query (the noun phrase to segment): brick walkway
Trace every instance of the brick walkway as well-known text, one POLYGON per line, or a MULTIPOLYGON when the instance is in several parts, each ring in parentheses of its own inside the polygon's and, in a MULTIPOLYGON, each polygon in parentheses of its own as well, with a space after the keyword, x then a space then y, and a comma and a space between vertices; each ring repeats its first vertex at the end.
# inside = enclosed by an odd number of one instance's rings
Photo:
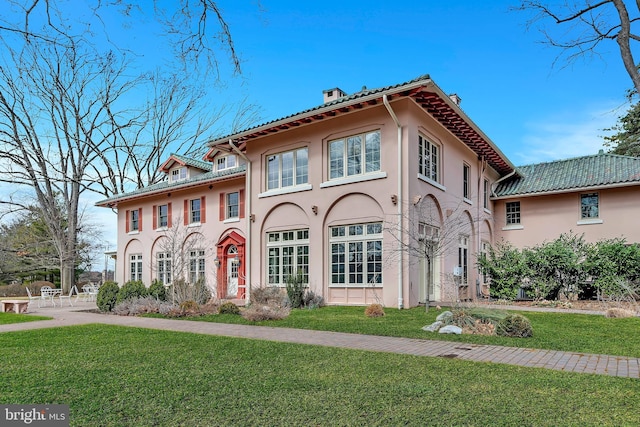
POLYGON ((233 337, 268 340, 272 341, 334 347, 420 356, 454 358, 471 361, 498 363, 528 367, 543 368, 567 372, 586 373, 633 378, 640 378, 640 359, 616 356, 567 352, 559 351, 471 344, 455 342, 374 336, 344 333, 255 326, 223 324, 181 320, 115 316, 79 311, 95 308, 95 304, 79 302, 75 307, 48 307, 44 308, 30 307, 31 313, 53 317, 54 320, 0 325, 0 332, 6 332, 75 325, 97 323, 233 337))

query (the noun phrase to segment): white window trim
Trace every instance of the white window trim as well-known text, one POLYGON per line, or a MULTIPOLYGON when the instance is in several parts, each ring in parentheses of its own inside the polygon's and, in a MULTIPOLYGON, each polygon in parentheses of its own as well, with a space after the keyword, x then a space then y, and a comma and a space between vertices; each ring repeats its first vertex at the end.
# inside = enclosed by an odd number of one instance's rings
POLYGON ((278 187, 265 190, 262 194, 275 192, 288 189, 292 187, 299 187, 308 185, 309 175, 309 150, 308 146, 303 146, 298 148, 282 152, 265 155, 265 163, 267 166, 265 167, 266 175, 265 187, 268 187, 269 183, 269 177, 268 158, 272 156, 278 157, 278 187), (287 186, 282 186, 282 156, 289 153, 293 153, 293 180, 295 184, 287 186), (307 160, 307 182, 298 184, 296 183, 298 179, 297 173, 298 159, 298 151, 306 150, 307 160))
POLYGON ((163 232, 168 230, 169 228, 165 226, 161 227, 159 227, 154 230, 157 232, 163 232))
POLYGON ((189 223, 187 226, 187 228, 195 227, 199 227, 201 226, 201 222, 196 222, 192 223, 189 223))
POLYGON ((471 205, 473 205, 473 201, 465 197, 464 199, 463 197, 463 200, 466 204, 471 205))
POLYGON ((264 192, 258 194, 258 198, 264 198, 279 195, 312 190, 312 185, 307 183, 308 184, 303 184, 292 186, 274 189, 268 190, 264 192))
POLYGON ((342 185, 373 180, 387 178, 387 172, 371 172, 365 174, 353 175, 346 177, 340 178, 336 178, 329 181, 326 181, 320 184, 320 188, 324 188, 342 185))
POLYGON ((602 224, 604 221, 602 219, 596 218, 586 218, 588 219, 584 219, 577 221, 577 225, 583 225, 602 224))
POLYGON ((231 217, 233 218, 228 218, 223 221, 224 224, 231 223, 241 222, 239 217, 231 217))
POLYGON ((134 230, 130 231, 126 234, 129 235, 136 235, 140 233, 140 231, 138 230, 134 230))
MULTIPOLYGON (((329 281, 328 286, 330 288, 359 289, 365 288, 380 289, 384 288, 384 280, 383 271, 380 272, 381 282, 379 283, 370 283, 366 281, 363 283, 332 283, 331 262, 331 244, 336 243, 342 243, 347 244, 351 242, 362 242, 364 243, 378 240, 382 242, 382 252, 383 259, 382 263, 384 271, 384 226, 380 234, 364 234, 352 236, 331 237, 329 234, 329 263, 329 270, 328 277, 329 281)), ((329 233, 332 227, 339 227, 344 226, 348 230, 348 226, 354 226, 361 225, 365 227, 370 223, 354 223, 352 224, 337 225, 329 227, 329 233)), ((365 278, 368 273, 366 270, 366 266, 367 262, 365 257, 363 260, 363 274, 365 278)), ((348 261, 345 261, 345 277, 351 274, 347 271, 348 261)))
POLYGON ((487 208, 483 208, 484 212, 487 214, 492 215, 492 211, 491 210, 487 208))
POLYGON ((502 227, 503 232, 504 231, 516 230, 520 230, 524 229, 524 226, 520 224, 511 224, 513 225, 509 225, 502 227))
POLYGON ((224 156, 218 157, 216 160, 216 170, 219 171, 230 169, 234 169, 234 168, 238 167, 238 159, 236 155, 226 155, 224 156), (228 158, 233 157, 236 163, 232 166, 228 166, 228 158), (222 159, 225 159, 224 165, 226 165, 220 169, 220 165, 218 161, 222 159))
POLYGON ((418 173, 417 175, 418 179, 419 179, 445 192, 446 192, 446 187, 443 185, 433 180, 422 174, 418 173))

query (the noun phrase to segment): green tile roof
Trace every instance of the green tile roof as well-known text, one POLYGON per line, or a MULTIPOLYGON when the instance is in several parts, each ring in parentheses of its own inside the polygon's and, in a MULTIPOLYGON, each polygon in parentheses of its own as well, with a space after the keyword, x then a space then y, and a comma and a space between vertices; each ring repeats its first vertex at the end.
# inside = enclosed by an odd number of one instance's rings
POLYGON ((198 160, 182 155, 173 153, 170 155, 170 159, 173 158, 185 164, 185 165, 193 167, 201 170, 210 171, 212 170, 212 163, 198 160))
POLYGON ((189 187, 195 184, 204 182, 220 180, 235 175, 244 175, 246 172, 246 165, 244 164, 237 167, 215 172, 206 172, 189 179, 174 182, 170 182, 168 179, 152 185, 114 196, 110 198, 102 200, 96 203, 96 206, 108 206, 120 201, 164 191, 169 190, 178 190, 182 188, 189 187))
POLYGON ((500 183, 495 190, 495 194, 499 198, 559 192, 608 186, 640 185, 640 158, 616 155, 602 152, 596 155, 587 156, 517 167, 517 171, 519 175, 500 183))

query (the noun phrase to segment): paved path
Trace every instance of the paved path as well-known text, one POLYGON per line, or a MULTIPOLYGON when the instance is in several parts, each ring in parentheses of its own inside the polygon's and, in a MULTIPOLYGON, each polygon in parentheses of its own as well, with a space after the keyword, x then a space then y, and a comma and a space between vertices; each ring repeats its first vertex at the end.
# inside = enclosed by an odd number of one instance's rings
POLYGON ((498 363, 528 367, 536 367, 568 372, 587 373, 633 378, 640 378, 640 359, 636 358, 535 349, 470 344, 456 342, 375 336, 355 334, 269 327, 225 324, 180 320, 117 316, 92 313, 85 310, 95 309, 95 303, 78 302, 74 307, 31 307, 31 313, 53 317, 53 320, 0 325, 0 332, 6 332, 95 323, 203 334, 266 340, 282 342, 316 345, 421 356, 456 358, 469 361, 498 363))

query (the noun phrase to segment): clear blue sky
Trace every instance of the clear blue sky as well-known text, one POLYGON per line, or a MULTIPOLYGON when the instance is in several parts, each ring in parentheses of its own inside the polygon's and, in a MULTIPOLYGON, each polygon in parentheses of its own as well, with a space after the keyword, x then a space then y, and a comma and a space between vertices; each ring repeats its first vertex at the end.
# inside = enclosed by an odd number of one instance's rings
POLYGON ((553 67, 553 63, 560 51, 540 43, 541 33, 526 28, 527 14, 508 10, 518 1, 438 1, 328 0, 315 2, 278 0, 261 0, 259 5, 254 1, 220 0, 219 4, 230 26, 237 49, 244 62, 242 81, 234 84, 252 103, 259 105, 265 121, 285 116, 322 103, 322 90, 338 86, 348 93, 358 92, 364 86, 372 88, 405 82, 426 73, 447 93, 457 93, 462 99, 461 107, 516 165, 596 153, 602 146, 602 129, 612 126, 625 109, 625 91, 631 87, 614 43, 603 45, 601 56, 578 61, 568 66, 563 62, 553 67))
MULTIPOLYGON (((526 29, 527 15, 508 11, 517 1, 490 0, 426 1, 340 0, 306 1, 260 0, 260 4, 250 0, 218 0, 233 36, 237 50, 242 59, 243 76, 227 82, 228 88, 212 101, 212 105, 227 102, 233 103, 245 96, 249 103, 259 105, 263 123, 321 104, 323 89, 339 87, 348 93, 405 82, 423 74, 429 74, 446 93, 457 93, 462 99, 461 108, 498 145, 514 164, 519 165, 597 153, 602 146, 603 129, 613 125, 626 108, 625 92, 632 85, 624 70, 615 44, 604 45, 599 57, 581 60, 563 68, 564 63, 551 67, 559 51, 540 43, 541 34, 526 29)), ((95 220, 105 224, 105 239, 115 239, 115 233, 107 232, 115 226, 115 215, 106 209, 97 209, 95 220)), ((109 242, 111 249, 116 248, 114 240, 109 242)))

